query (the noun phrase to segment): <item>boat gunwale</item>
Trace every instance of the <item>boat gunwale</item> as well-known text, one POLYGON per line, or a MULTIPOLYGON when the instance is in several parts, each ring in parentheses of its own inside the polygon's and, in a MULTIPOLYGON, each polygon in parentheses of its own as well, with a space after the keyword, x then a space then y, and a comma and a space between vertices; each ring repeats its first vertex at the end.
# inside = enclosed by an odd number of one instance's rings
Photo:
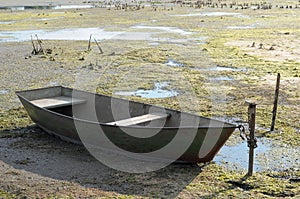
POLYGON ((87 91, 80 90, 62 86, 52 86, 50 87, 46 87, 34 89, 19 91, 15 91, 15 94, 20 98, 21 98, 32 105, 32 106, 36 108, 55 115, 77 121, 91 124, 95 124, 103 126, 114 127, 122 128, 143 129, 163 129, 167 130, 182 129, 196 129, 194 128, 201 129, 234 129, 238 128, 238 125, 211 118, 205 117, 195 114, 187 112, 180 111, 155 105, 153 105, 126 99, 118 98, 111 96, 102 94, 94 93, 87 91), (73 91, 73 90, 77 91, 91 94, 96 95, 108 97, 119 100, 126 101, 134 103, 139 103, 147 105, 154 106, 158 108, 167 109, 167 110, 181 113, 182 112, 189 115, 194 116, 205 119, 211 120, 222 123, 225 125, 231 125, 229 126, 187 126, 165 127, 152 127, 134 125, 132 126, 123 126, 104 123, 100 122, 96 122, 83 119, 77 118, 63 114, 50 110, 46 108, 40 107, 32 103, 26 98, 22 95, 22 93, 47 89, 51 89, 52 88, 57 88, 68 89, 73 91))

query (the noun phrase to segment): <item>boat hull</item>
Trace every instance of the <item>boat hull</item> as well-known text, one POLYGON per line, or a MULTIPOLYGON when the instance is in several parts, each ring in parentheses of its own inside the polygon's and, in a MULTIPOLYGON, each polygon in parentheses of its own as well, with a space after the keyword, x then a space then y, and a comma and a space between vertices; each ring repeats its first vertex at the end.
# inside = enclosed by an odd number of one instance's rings
MULTIPOLYGON (((148 154, 161 149, 173 142, 173 140, 178 137, 182 140, 177 141, 175 145, 176 149, 180 149, 182 152, 178 157, 171 151, 158 154, 154 157, 158 159, 172 159, 176 157, 175 161, 192 163, 205 162, 211 161, 226 141, 236 128, 235 125, 205 118, 200 118, 200 125, 202 120, 208 123, 212 121, 212 125, 184 126, 174 126, 176 117, 183 113, 169 109, 163 109, 174 118, 174 122, 170 120, 169 124, 158 128, 147 125, 124 126, 108 125, 104 118, 100 122, 90 118, 85 118, 75 117, 75 112, 81 113, 84 106, 71 106, 60 108, 49 109, 37 106, 31 100, 37 99, 54 95, 55 90, 62 90, 57 95, 67 95, 72 96, 73 89, 62 87, 52 87, 48 88, 17 92, 18 97, 32 120, 39 126, 49 133, 58 136, 64 140, 79 144, 90 142, 87 144, 101 148, 110 148, 111 144, 125 151, 138 154, 148 154), (155 130, 155 135, 143 138, 130 135, 130 133, 149 135, 153 134, 155 130), (101 133, 107 139, 97 136, 101 133)), ((96 102, 95 106, 100 105, 98 109, 110 109, 111 104, 106 102, 111 97, 76 90, 83 99, 85 96, 88 103, 93 95, 96 102)), ((148 111, 147 105, 141 103, 129 101, 131 113, 134 110, 140 111, 143 106, 143 112, 148 111)), ((102 113, 110 115, 112 111, 103 110, 95 114, 101 119, 102 113)), ((200 116, 184 113, 188 119, 190 116, 192 121, 200 116)), ((120 99, 114 99, 120 104, 124 103, 128 104, 128 101, 120 99)), ((155 108, 160 110, 160 107, 155 108)))

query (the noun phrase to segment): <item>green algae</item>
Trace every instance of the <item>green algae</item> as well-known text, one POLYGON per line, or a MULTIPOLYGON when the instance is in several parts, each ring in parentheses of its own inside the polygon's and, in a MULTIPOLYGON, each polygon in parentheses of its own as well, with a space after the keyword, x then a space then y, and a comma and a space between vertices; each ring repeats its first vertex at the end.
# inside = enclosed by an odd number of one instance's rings
MULTIPOLYGON (((187 190, 193 193, 194 192, 199 193, 203 190, 205 190, 205 194, 201 195, 204 198, 220 198, 233 196, 241 198, 247 197, 251 198, 255 197, 258 198, 281 197, 294 197, 299 196, 300 190, 298 186, 299 184, 289 180, 289 177, 278 177, 282 175, 282 174, 274 172, 264 173, 256 173, 250 177, 244 173, 240 173, 232 171, 227 171, 223 168, 214 164, 211 164, 203 168, 203 172, 198 175, 196 179, 187 186, 187 190)), ((295 173, 295 177, 300 175, 295 173)))
POLYGON ((0 198, 7 199, 12 199, 16 198, 16 195, 12 194, 9 193, 5 191, 0 189, 0 198))
POLYGON ((6 130, 7 131, 9 130, 21 128, 25 127, 31 124, 32 124, 32 122, 28 116, 28 115, 24 108, 15 108, 7 111, 4 111, 0 110, 0 131, 4 132, 2 131, 6 130))
MULTIPOLYGON (((242 90, 243 93, 237 91, 237 98, 241 100, 246 99, 250 99, 256 101, 258 104, 257 125, 266 128, 270 127, 271 119, 272 105, 273 99, 269 97, 274 93, 275 85, 275 79, 273 88, 262 83, 261 79, 266 77, 271 74, 280 73, 282 77, 286 79, 291 78, 298 77, 300 68, 298 62, 292 61, 267 61, 256 56, 250 55, 240 48, 226 45, 229 41, 241 39, 241 35, 244 39, 245 34, 230 34, 227 30, 220 33, 220 37, 211 39, 209 41, 205 46, 208 52, 218 65, 230 66, 238 68, 246 68, 250 71, 245 74, 247 75, 240 74, 239 81, 240 83, 236 85, 236 90, 242 90), (265 96, 265 93, 269 93, 269 96, 265 96), (261 107, 260 104, 264 104, 261 107)), ((297 101, 297 97, 299 94, 299 89, 293 85, 289 85, 289 90, 280 90, 280 96, 284 96, 285 100, 288 105, 283 104, 279 104, 278 109, 287 111, 291 113, 287 119, 285 115, 280 115, 281 111, 279 112, 277 122, 277 128, 284 132, 280 134, 266 134, 270 137, 274 137, 286 143, 297 146, 299 142, 299 136, 297 131, 299 128, 299 121, 298 112, 296 107, 297 101), (292 103, 295 108, 290 108, 292 103)), ((267 35, 274 30, 251 30, 251 34, 251 37, 256 36, 256 39, 264 39, 266 35, 267 35)), ((229 105, 234 111, 236 107, 229 105)), ((250 32, 244 30, 242 31, 247 33, 250 32)))

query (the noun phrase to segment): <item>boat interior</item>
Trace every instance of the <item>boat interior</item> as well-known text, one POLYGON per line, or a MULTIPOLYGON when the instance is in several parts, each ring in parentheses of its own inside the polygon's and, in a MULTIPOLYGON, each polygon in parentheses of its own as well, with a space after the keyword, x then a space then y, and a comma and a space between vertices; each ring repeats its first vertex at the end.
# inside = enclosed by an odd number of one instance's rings
POLYGON ((64 87, 58 86, 57 87, 53 87, 24 91, 16 92, 18 96, 38 107, 46 109, 55 113, 88 121, 96 122, 101 124, 123 126, 134 126, 169 127, 199 127, 197 128, 206 127, 235 127, 235 125, 228 123, 203 117, 193 114, 182 112, 153 105, 146 104, 113 97, 109 96, 82 91, 64 87))

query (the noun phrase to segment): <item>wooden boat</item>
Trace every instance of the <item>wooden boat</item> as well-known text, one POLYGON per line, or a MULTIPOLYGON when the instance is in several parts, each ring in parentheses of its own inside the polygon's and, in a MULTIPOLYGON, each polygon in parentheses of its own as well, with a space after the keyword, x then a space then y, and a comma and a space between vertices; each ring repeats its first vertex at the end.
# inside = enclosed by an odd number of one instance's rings
POLYGON ((107 140, 125 151, 128 151, 132 153, 143 154, 155 152, 167 146, 171 148, 155 155, 155 158, 164 159, 170 159, 175 158, 175 161, 192 163, 197 162, 210 162, 229 137, 237 127, 236 125, 216 120, 203 117, 197 115, 142 103, 112 97, 78 90, 60 86, 22 91, 17 91, 16 93, 31 119, 39 126, 50 134, 56 135, 65 140, 77 143, 83 143, 84 136, 89 144, 105 148, 111 146, 107 140), (106 138, 97 139, 99 129, 104 132, 106 138))

